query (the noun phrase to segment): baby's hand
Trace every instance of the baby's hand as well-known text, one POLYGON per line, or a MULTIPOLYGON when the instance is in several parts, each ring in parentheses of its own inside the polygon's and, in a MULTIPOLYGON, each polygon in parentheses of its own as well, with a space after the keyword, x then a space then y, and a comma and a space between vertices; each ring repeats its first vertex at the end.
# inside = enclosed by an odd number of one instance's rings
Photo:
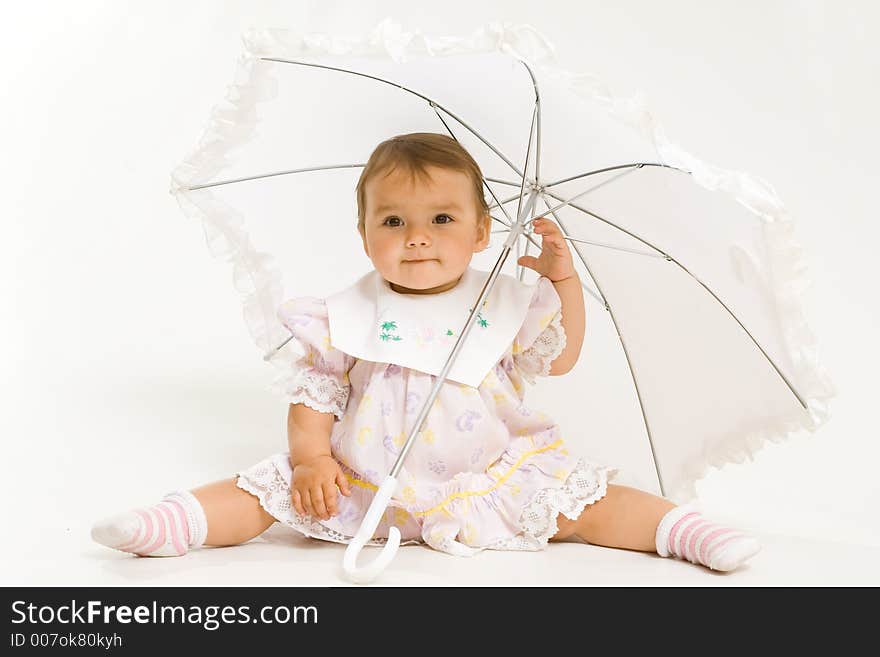
POLYGON ((292 500, 295 510, 302 515, 306 514, 326 520, 337 514, 337 486, 343 495, 349 496, 351 492, 348 482, 338 462, 331 455, 323 455, 299 464, 294 467, 291 486, 292 490, 292 500))
POLYGON ((552 282, 556 282, 572 276, 576 273, 574 267, 569 247, 558 226, 551 220, 541 217, 533 221, 534 233, 541 235, 541 244, 542 250, 539 257, 529 256, 521 256, 517 261, 519 265, 532 269, 552 282))

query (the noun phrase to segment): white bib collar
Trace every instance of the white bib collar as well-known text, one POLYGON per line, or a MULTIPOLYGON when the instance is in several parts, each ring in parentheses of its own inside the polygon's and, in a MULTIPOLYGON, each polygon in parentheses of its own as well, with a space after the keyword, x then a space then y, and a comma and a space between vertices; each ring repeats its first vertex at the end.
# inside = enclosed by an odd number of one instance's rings
MULTIPOLYGON (((351 286, 328 297, 326 303, 332 346, 358 359, 394 364, 434 375, 439 375, 490 273, 468 267, 455 288, 436 294, 404 294, 395 292, 376 270, 369 272, 351 286)), ((513 341, 523 323, 536 286, 528 285, 509 275, 500 273, 446 378, 473 387, 479 386, 513 341)))

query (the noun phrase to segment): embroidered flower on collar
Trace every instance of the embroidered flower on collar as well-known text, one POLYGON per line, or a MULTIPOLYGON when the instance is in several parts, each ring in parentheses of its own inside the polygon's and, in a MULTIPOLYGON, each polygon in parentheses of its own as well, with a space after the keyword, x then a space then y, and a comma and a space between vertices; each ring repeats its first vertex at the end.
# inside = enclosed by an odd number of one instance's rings
MULTIPOLYGON (((481 312, 478 312, 478 318, 477 322, 482 328, 486 328, 490 325, 487 320, 483 318, 481 312)), ((472 312, 474 308, 469 308, 467 312, 472 312)), ((487 306, 487 302, 484 302, 483 307, 487 306)))
POLYGON ((391 332, 397 331, 397 325, 395 321, 386 321, 381 323, 381 328, 380 339, 384 341, 392 340, 393 341, 400 341, 404 339, 401 336, 397 335, 391 335, 391 332))
MULTIPOLYGON (((448 326, 444 333, 441 329, 439 339, 432 328, 425 328, 415 332, 410 331, 411 337, 415 336, 416 340, 420 347, 424 347, 431 343, 438 341, 445 347, 448 342, 448 338, 457 334, 448 326)), ((379 327, 379 338, 384 342, 394 341, 395 342, 405 340, 402 336, 398 334, 398 322, 391 320, 381 321, 379 327)), ((478 312, 477 324, 482 328, 488 328, 491 324, 478 312)), ((473 310, 470 307, 469 312, 473 310)))

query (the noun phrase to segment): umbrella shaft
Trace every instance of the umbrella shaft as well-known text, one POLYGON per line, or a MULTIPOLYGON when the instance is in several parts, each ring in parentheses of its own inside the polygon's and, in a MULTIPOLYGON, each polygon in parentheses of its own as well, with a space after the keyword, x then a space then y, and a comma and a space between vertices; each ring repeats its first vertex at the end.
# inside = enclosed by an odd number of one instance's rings
POLYGON ((472 327, 483 303, 488 296, 501 271, 514 243, 522 230, 522 225, 519 221, 513 227, 501 254, 483 288, 443 368, 437 377, 436 381, 411 430, 409 436, 389 474, 390 477, 397 478, 399 472, 416 437, 421 430, 423 424, 443 383, 472 327))

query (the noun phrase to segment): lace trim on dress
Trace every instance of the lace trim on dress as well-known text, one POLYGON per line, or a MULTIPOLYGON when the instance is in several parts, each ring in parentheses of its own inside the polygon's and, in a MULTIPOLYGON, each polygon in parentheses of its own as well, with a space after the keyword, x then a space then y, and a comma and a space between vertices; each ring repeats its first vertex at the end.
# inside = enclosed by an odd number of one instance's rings
MULTIPOLYGON (((518 522, 520 530, 516 536, 503 538, 484 546, 465 546, 455 541, 455 537, 446 537, 436 545, 437 549, 459 556, 472 556, 485 549, 502 550, 537 551, 545 549, 550 538, 558 532, 557 517, 560 512, 572 520, 576 520, 588 504, 592 504, 606 495, 608 479, 616 472, 616 468, 595 465, 580 458, 561 487, 540 489, 523 509, 518 522)), ((237 476, 236 485, 259 499, 262 508, 278 521, 308 536, 343 544, 349 543, 353 537, 329 528, 309 516, 300 516, 292 506, 289 483, 271 460, 267 460, 237 476)), ((383 546, 388 540, 383 537, 376 537, 367 541, 366 545, 383 546)), ((402 540, 401 545, 426 543, 425 538, 402 540)))
POLYGON ((545 548, 550 538, 558 532, 557 516, 561 513, 571 520, 576 520, 586 506, 599 500, 606 495, 608 479, 616 473, 617 469, 612 467, 595 465, 579 458, 574 468, 561 487, 540 489, 523 509, 519 519, 520 533, 512 538, 497 542, 491 549, 526 550, 541 550, 545 548))
POLYGON ((333 413, 339 420, 343 418, 347 405, 350 391, 350 387, 341 385, 333 375, 326 374, 314 368, 295 369, 294 374, 286 373, 279 376, 270 384, 272 391, 284 395, 289 403, 302 403, 320 412, 333 413))
MULTIPOLYGON (((331 529, 309 516, 300 516, 292 506, 290 486, 285 478, 268 458, 267 460, 245 473, 239 473, 236 482, 238 487, 257 497, 263 509, 278 521, 310 537, 346 544, 350 542, 353 537, 331 529)), ((383 546, 388 538, 376 537, 367 541, 365 545, 383 546)), ((400 545, 422 542, 418 540, 401 540, 400 545)))
POLYGON ((564 329, 561 323, 562 315, 559 311, 553 318, 550 323, 535 340, 533 344, 521 353, 512 356, 523 376, 530 384, 535 384, 535 376, 548 376, 552 362, 562 353, 566 345, 566 337, 564 329))
POLYGON ((608 480, 618 471, 613 467, 595 465, 580 458, 561 487, 540 489, 533 496, 530 502, 523 508, 518 521, 520 530, 515 536, 502 538, 482 546, 465 546, 448 535, 435 543, 437 548, 458 556, 473 556, 483 550, 541 551, 545 549, 549 541, 558 531, 557 516, 562 513, 571 520, 576 520, 587 506, 606 496, 608 480))

